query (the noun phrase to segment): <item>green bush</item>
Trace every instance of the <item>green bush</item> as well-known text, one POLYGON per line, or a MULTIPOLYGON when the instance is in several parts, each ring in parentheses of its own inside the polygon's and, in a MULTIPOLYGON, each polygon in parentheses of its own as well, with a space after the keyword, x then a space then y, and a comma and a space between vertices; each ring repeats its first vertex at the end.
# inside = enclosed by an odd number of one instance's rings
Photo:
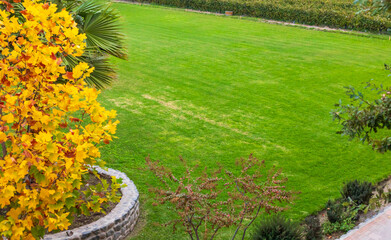
POLYGON ((275 215, 272 217, 266 218, 262 221, 253 235, 253 240, 301 240, 302 233, 299 225, 290 221, 279 215, 275 215))
POLYGON ((367 205, 373 195, 374 186, 369 182, 361 182, 357 180, 356 180, 348 182, 344 185, 341 191, 341 196, 342 194, 343 201, 348 202, 350 199, 358 205, 365 204, 367 205))
POLYGON ((338 232, 343 232, 345 233, 349 231, 355 227, 355 222, 350 218, 346 218, 348 219, 345 219, 340 222, 330 223, 332 222, 327 222, 323 224, 323 233, 327 235, 329 235, 338 232))
POLYGON ((327 215, 329 222, 333 223, 338 222, 340 221, 343 213, 343 205, 335 201, 329 200, 326 204, 326 209, 327 215))
POLYGON ((316 216, 311 215, 306 218, 304 222, 306 227, 305 232, 305 239, 308 240, 318 240, 322 239, 322 226, 320 225, 320 221, 318 217, 316 216))
MULTIPOLYGON (((358 205, 351 201, 349 202, 344 202, 342 206, 343 206, 342 211, 338 216, 338 221, 333 222, 327 221, 323 224, 323 233, 327 235, 337 232, 347 232, 355 227, 356 223, 359 219, 359 213, 363 211, 364 210, 366 206, 364 205, 358 205)), ((341 206, 340 203, 339 206, 341 206)))
POLYGON ((226 11, 232 11, 237 15, 243 15, 283 21, 322 26, 327 26, 337 28, 376 32, 384 32, 391 27, 391 19, 385 15, 378 15, 374 16, 368 13, 363 13, 357 14, 359 7, 353 4, 353 0, 334 0, 330 1, 324 0, 233 0, 134 0, 137 2, 142 2, 193 9, 204 11, 209 11, 223 13, 226 11))

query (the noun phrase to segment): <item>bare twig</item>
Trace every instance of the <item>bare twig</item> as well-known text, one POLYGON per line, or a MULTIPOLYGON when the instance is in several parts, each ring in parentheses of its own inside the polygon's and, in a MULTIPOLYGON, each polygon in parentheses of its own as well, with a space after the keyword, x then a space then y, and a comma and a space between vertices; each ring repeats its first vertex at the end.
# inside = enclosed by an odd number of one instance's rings
MULTIPOLYGON (((4 142, 1 143, 2 149, 2 159, 4 159, 7 154, 7 152, 6 143, 4 142)), ((1 118, 3 114, 3 110, 1 107, 0 109, 0 118, 1 118)))
POLYGON ((216 228, 213 234, 210 239, 211 240, 214 238, 217 232, 220 228, 218 228, 220 227, 216 228))
POLYGON ((193 229, 197 240, 199 240, 199 238, 197 230, 194 225, 192 221, 192 219, 193 215, 192 214, 191 218, 188 218, 188 222, 193 229))
POLYGON ((205 216, 201 218, 200 221, 196 227, 196 231, 198 232, 198 229, 202 223, 205 218, 205 216))
MULTIPOLYGON (((245 206, 243 211, 243 215, 242 215, 239 223, 237 228, 236 229, 236 230, 231 240, 234 240, 236 236, 242 225, 243 219, 244 221, 245 212, 247 208, 247 204, 249 203, 245 202, 245 206)), ((244 194, 240 189, 237 183, 237 179, 235 182, 235 184, 237 189, 239 193, 243 196, 244 196, 244 194)))
POLYGON ((258 216, 260 211, 262 207, 262 206, 261 204, 258 208, 257 212, 256 214, 247 226, 244 228, 243 233, 242 240, 244 240, 246 233, 246 232, 248 228, 254 221, 258 216))
POLYGON ((193 236, 189 230, 188 233, 189 235, 191 240, 194 240, 193 236))
POLYGON ((7 154, 7 151, 6 144, 4 141, 2 144, 1 142, 2 150, 2 159, 4 159, 7 154))

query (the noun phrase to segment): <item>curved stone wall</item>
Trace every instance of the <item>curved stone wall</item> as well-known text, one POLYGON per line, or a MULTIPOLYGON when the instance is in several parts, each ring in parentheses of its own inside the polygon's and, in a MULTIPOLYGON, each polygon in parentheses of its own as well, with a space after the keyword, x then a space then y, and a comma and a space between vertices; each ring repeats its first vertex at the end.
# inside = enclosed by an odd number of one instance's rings
POLYGON ((122 196, 121 200, 111 212, 104 217, 94 222, 84 226, 74 229, 54 234, 45 235, 44 240, 123 240, 134 228, 137 222, 140 213, 139 206, 139 194, 135 185, 124 173, 111 169, 110 168, 106 171, 98 167, 95 168, 99 173, 123 179, 123 182, 127 187, 121 188, 122 196))

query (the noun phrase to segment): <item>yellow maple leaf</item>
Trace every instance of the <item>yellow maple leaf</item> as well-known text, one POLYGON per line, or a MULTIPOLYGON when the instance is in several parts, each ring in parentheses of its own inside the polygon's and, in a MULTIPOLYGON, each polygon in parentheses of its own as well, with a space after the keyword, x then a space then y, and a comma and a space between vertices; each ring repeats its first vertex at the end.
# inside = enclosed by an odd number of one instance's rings
POLYGON ((11 112, 11 114, 4 115, 2 118, 2 120, 6 122, 7 123, 13 123, 14 121, 14 116, 11 112))
POLYGON ((47 132, 41 132, 34 138, 38 141, 37 142, 46 144, 47 143, 51 141, 52 139, 52 134, 47 132))
POLYGON ((4 142, 7 141, 7 136, 4 132, 0 132, 0 142, 4 142))

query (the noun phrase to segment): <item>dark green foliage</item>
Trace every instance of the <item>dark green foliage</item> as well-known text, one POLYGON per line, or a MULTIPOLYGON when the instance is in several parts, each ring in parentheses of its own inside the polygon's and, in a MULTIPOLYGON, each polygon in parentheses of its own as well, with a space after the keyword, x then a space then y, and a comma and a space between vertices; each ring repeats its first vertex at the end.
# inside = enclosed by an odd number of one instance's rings
MULTIPOLYGON (((365 94, 361 92, 353 87, 344 87, 347 89, 346 94, 350 97, 351 101, 350 104, 342 104, 341 100, 336 106, 339 108, 332 112, 334 119, 338 120, 342 126, 342 130, 337 133, 348 136, 352 139, 356 138, 361 140, 363 143, 367 142, 371 145, 373 149, 381 153, 384 153, 391 150, 391 138, 386 135, 391 128, 391 120, 389 116, 391 115, 391 87, 382 85, 378 86, 372 82, 368 82, 364 90, 365 94)), ((391 70, 390 66, 385 65, 386 70, 391 70)))
POLYGON ((343 213, 343 205, 335 201, 329 200, 326 205, 326 209, 328 220, 332 223, 339 222, 343 213))
POLYGON ((341 232, 345 233, 349 231, 355 227, 355 220, 354 222, 351 218, 347 218, 339 222, 332 223, 328 222, 327 221, 324 225, 323 223, 323 233, 327 235, 329 235, 337 232, 341 232))
POLYGON ((341 191, 341 194, 345 202, 349 201, 350 199, 358 205, 364 204, 368 204, 373 194, 374 186, 369 182, 361 182, 357 180, 356 180, 348 182, 344 185, 341 191))
POLYGON ((243 15, 283 21, 322 26, 326 26, 345 29, 352 29, 364 31, 380 32, 384 32, 391 27, 391 21, 386 15, 378 15, 374 16, 368 13, 361 12, 358 15, 359 5, 354 5, 352 0, 335 0, 331 1, 321 0, 299 0, 295 1, 289 0, 198 0, 134 0, 137 2, 144 2, 170 6, 223 13, 226 11, 232 11, 237 15, 243 15))
POLYGON ((258 227, 253 236, 253 240, 300 240, 302 233, 300 228, 298 224, 294 223, 280 215, 275 215, 269 218, 265 218, 258 227))
POLYGON ((317 240, 322 239, 322 228, 320 224, 319 218, 316 216, 311 215, 306 218, 304 222, 306 226, 305 235, 305 239, 308 240, 317 240))
POLYGON ((355 0, 354 3, 362 5, 362 6, 365 11, 369 11, 375 13, 375 14, 383 12, 390 12, 391 8, 391 1, 387 0, 355 0))
POLYGON ((336 232, 343 232, 345 233, 352 229, 356 226, 356 223, 359 219, 359 212, 362 212, 366 207, 366 205, 358 205, 355 203, 351 201, 347 202, 342 203, 344 204, 333 203, 329 204, 331 205, 338 206, 337 208, 339 212, 339 207, 344 206, 340 209, 344 210, 338 215, 338 221, 333 222, 327 221, 322 226, 324 234, 328 235, 332 234, 336 232))

